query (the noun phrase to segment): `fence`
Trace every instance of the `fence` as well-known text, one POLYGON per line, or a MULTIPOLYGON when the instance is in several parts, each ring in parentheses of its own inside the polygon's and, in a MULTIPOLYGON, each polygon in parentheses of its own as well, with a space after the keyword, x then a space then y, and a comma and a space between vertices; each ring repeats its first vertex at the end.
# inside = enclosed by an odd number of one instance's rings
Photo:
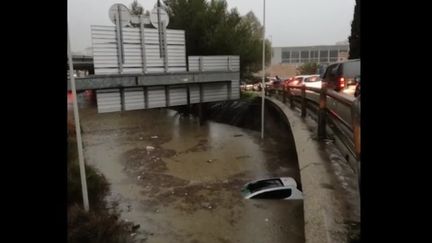
POLYGON ((336 135, 340 138, 342 142, 357 161, 360 161, 360 154, 361 150, 360 139, 360 106, 355 97, 343 95, 327 88, 326 83, 323 83, 321 88, 307 87, 304 85, 290 85, 277 89, 266 89, 265 94, 269 96, 276 94, 281 96, 283 103, 288 103, 291 109, 300 108, 301 113, 301 117, 306 117, 308 109, 313 111, 317 117, 317 130, 318 138, 322 140, 327 138, 327 127, 331 126, 336 135))

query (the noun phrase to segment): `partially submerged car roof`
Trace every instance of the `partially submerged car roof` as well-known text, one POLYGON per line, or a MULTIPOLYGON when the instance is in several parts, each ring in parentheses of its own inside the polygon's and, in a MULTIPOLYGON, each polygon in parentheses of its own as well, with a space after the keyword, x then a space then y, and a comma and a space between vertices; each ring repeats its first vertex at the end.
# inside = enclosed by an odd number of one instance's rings
POLYGON ((281 177, 280 179, 284 185, 285 186, 290 186, 297 187, 297 183, 296 182, 293 178, 289 177, 281 177))
POLYGON ((291 177, 271 177, 269 178, 259 179, 252 181, 251 181, 248 183, 246 185, 262 181, 275 180, 280 180, 282 182, 283 186, 292 186, 297 187, 297 184, 295 180, 291 177))

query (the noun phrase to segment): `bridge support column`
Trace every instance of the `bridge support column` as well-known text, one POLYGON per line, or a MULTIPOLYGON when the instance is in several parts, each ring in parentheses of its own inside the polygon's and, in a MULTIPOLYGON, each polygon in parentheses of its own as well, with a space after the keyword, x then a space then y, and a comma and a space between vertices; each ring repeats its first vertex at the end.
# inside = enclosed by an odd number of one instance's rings
POLYGON ((125 111, 125 93, 124 88, 120 88, 119 90, 120 94, 121 111, 125 111))
POLYGON ((190 97, 190 87, 191 86, 187 85, 187 104, 186 115, 189 116, 191 112, 191 108, 190 97))
POLYGON ((199 85, 200 101, 198 105, 199 120, 199 124, 202 126, 204 123, 204 117, 202 108, 203 100, 203 85, 201 82, 199 85))
POLYGON ((202 103, 201 101, 198 105, 199 121, 200 126, 202 126, 204 124, 204 120, 202 107, 202 103))

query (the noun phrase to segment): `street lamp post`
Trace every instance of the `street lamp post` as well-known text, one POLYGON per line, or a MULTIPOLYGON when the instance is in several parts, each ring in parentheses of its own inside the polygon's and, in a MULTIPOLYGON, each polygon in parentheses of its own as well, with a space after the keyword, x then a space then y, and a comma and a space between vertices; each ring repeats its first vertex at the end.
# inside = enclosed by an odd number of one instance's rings
POLYGON ((262 35, 263 40, 263 44, 262 63, 262 72, 263 70, 262 77, 262 100, 261 119, 261 139, 265 138, 264 137, 264 115, 265 87, 265 2, 267 1, 263 0, 263 37, 262 35))
POLYGON ((73 108, 74 112, 75 126, 77 141, 78 153, 80 170, 81 184, 82 188, 83 202, 85 211, 89 212, 89 204, 87 186, 86 181, 86 177, 84 159, 82 147, 81 133, 80 129, 78 109, 77 101, 77 97, 75 83, 75 78, 73 72, 73 67, 71 50, 70 43, 69 32, 68 28, 68 44, 67 42, 68 52, 69 74, 71 85, 73 98, 73 108))

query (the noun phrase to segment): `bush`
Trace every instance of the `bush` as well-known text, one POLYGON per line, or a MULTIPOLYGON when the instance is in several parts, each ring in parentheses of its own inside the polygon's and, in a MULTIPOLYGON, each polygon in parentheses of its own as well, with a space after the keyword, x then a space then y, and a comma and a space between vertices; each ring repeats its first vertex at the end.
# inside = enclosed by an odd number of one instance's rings
POLYGON ((67 144, 68 148, 67 167, 67 185, 68 226, 68 243, 126 243, 135 242, 130 235, 132 226, 132 223, 123 222, 120 218, 119 213, 116 205, 109 205, 113 207, 108 208, 105 198, 109 192, 110 186, 104 175, 99 173, 97 169, 89 165, 85 165, 87 186, 88 191, 90 211, 86 212, 82 207, 83 203, 81 183, 80 170, 78 159, 77 145, 74 121, 73 116, 69 116, 67 122, 67 129, 68 133, 67 144))
MULTIPOLYGON (((99 211, 106 208, 106 203, 104 199, 109 192, 109 184, 103 174, 98 173, 96 169, 90 165, 86 165, 85 168, 86 172, 87 184, 89 199, 90 209, 99 211)), ((68 172, 67 176, 68 180, 68 206, 75 204, 82 205, 83 201, 82 196, 81 181, 79 164, 75 161, 71 161, 73 162, 68 163, 68 172)))
POLYGON ((91 210, 88 213, 76 204, 68 208, 68 243, 123 243, 134 242, 130 235, 131 223, 129 223, 119 220, 119 216, 117 212, 116 213, 105 211, 96 212, 91 210))

